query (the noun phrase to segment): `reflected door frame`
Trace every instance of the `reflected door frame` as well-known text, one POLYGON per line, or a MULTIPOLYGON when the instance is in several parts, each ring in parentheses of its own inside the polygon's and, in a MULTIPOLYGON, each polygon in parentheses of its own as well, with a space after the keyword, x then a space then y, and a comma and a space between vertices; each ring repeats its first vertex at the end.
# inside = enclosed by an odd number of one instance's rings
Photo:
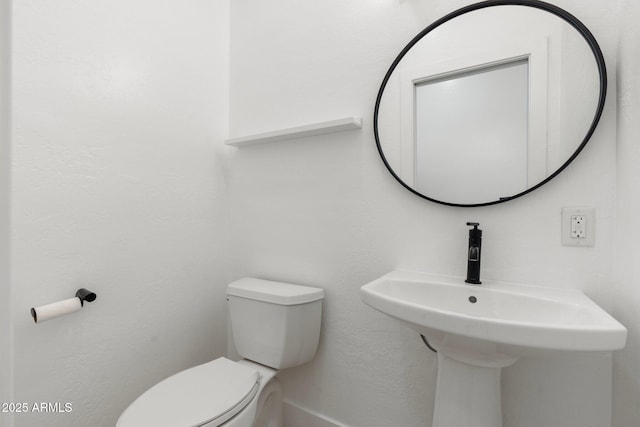
POLYGON ((416 86, 430 80, 476 71, 481 69, 526 59, 529 67, 528 108, 527 186, 543 181, 548 176, 547 159, 548 144, 547 140, 548 126, 549 85, 556 85, 551 80, 560 74, 549 69, 549 36, 512 44, 495 45, 490 49, 480 51, 456 52, 456 56, 439 61, 431 62, 401 70, 400 75, 400 178, 409 186, 415 189, 416 175, 416 125, 415 120, 416 86))

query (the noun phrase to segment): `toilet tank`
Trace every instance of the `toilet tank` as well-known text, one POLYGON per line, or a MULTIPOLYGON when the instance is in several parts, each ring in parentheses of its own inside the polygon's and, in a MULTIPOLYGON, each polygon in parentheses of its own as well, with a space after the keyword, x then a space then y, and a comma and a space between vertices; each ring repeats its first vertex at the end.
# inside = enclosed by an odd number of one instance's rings
POLYGON ((227 294, 230 324, 237 351, 243 358, 277 369, 284 369, 300 365, 312 360, 316 352, 320 333, 323 292, 321 288, 311 287, 251 278, 243 278, 228 285, 227 294))

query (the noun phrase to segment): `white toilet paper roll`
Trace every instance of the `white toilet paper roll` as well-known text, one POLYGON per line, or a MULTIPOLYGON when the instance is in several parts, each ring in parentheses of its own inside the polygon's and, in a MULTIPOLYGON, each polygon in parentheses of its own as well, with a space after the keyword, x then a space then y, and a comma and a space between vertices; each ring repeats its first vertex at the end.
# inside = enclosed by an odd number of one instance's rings
POLYGON ((50 319, 65 315, 80 310, 82 306, 80 298, 76 297, 72 298, 45 305, 37 307, 31 308, 31 313, 36 323, 40 323, 50 319))

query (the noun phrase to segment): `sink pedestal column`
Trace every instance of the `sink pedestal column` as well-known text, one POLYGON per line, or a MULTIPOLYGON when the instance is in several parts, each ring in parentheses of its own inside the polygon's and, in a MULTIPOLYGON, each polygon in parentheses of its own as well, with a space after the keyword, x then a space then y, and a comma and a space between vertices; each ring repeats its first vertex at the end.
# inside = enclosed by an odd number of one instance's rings
POLYGON ((510 356, 497 354, 489 355, 481 353, 477 354, 456 351, 456 354, 448 353, 446 349, 438 347, 438 368, 433 422, 432 427, 502 427, 501 390, 500 378, 502 368, 513 364, 518 358, 510 356))

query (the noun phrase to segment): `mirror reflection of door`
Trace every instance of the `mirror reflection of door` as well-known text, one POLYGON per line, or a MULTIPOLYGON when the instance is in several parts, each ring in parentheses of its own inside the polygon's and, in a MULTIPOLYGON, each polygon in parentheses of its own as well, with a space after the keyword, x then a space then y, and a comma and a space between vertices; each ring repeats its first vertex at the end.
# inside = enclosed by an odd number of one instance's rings
POLYGON ((554 102, 549 98, 550 85, 557 85, 557 73, 549 60, 548 37, 543 37, 516 43, 495 43, 488 49, 457 50, 455 57, 442 53, 440 61, 422 61, 417 57, 399 72, 400 106, 400 177, 420 194, 429 194, 433 199, 465 203, 471 203, 506 198, 524 191, 547 176, 548 166, 549 104, 554 102))
POLYGON ((483 67, 417 83, 415 89, 415 187, 417 191, 438 198, 464 200, 465 195, 473 194, 480 200, 487 200, 495 196, 495 187, 504 191, 503 197, 515 194, 527 188, 528 102, 528 58, 497 65, 483 67))

